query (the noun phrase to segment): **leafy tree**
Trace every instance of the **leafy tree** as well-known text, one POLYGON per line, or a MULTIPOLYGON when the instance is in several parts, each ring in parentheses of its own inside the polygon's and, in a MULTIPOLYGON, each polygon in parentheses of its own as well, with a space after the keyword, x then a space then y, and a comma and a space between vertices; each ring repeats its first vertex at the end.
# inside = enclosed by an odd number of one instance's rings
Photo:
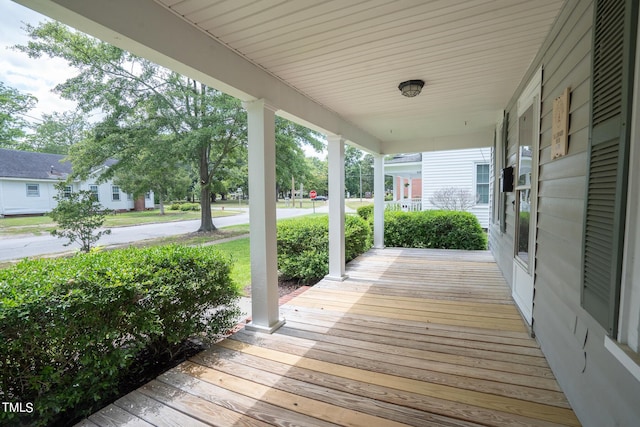
POLYGON ((28 126, 23 116, 36 105, 37 99, 33 95, 20 93, 17 89, 7 86, 2 82, 0 82, 0 147, 11 148, 19 148, 23 138, 25 137, 25 130, 28 126))
POLYGON ((328 163, 326 160, 322 160, 315 157, 305 157, 306 168, 308 172, 308 177, 305 186, 309 189, 316 190, 317 194, 328 196, 328 163))
POLYGON ((101 164, 112 158, 119 160, 100 175, 99 183, 111 178, 127 193, 133 194, 136 199, 151 190, 159 198, 160 214, 164 215, 164 202, 170 193, 176 192, 179 187, 188 188, 191 181, 178 146, 171 137, 166 135, 158 136, 156 128, 152 125, 131 126, 115 125, 107 120, 97 125, 92 135, 81 143, 72 146, 69 153, 74 167, 74 173, 84 179, 90 174, 97 163, 101 164))
POLYGON ((50 212, 49 216, 58 224, 59 228, 50 232, 54 236, 70 239, 64 246, 68 246, 76 241, 81 245, 80 251, 89 252, 93 243, 97 242, 101 236, 112 233, 109 229, 97 231, 103 224, 105 219, 105 214, 102 207, 95 198, 92 192, 85 190, 77 191, 65 196, 64 189, 66 183, 62 182, 56 185, 58 193, 54 198, 57 202, 57 206, 50 212))
POLYGON ((345 191, 349 192, 352 197, 360 197, 360 190, 362 190, 362 197, 367 192, 373 193, 373 184, 374 172, 373 167, 374 161, 374 157, 369 154, 364 155, 362 151, 352 146, 345 147, 345 191))
POLYGON ((292 176, 298 182, 303 182, 308 189, 312 177, 302 146, 307 145, 311 147, 318 152, 322 151, 324 145, 320 138, 319 134, 307 128, 280 117, 276 117, 276 191, 276 198, 283 191, 290 189, 292 176))
POLYGON ((74 111, 68 111, 61 113, 55 112, 52 114, 42 114, 42 122, 33 125, 34 133, 28 136, 29 145, 36 151, 57 154, 68 154, 70 147, 75 144, 83 140, 87 135, 91 125, 86 121, 85 116, 82 112, 74 111))
MULTIPOLYGON (((103 155, 95 157, 93 167, 109 156, 124 161, 120 144, 133 142, 143 143, 136 129, 142 127, 161 135, 167 135, 180 149, 177 156, 175 152, 164 153, 163 160, 172 157, 177 161, 190 162, 197 166, 201 208, 201 223, 199 231, 215 230, 211 215, 211 186, 218 171, 226 166, 234 152, 246 144, 246 116, 239 101, 196 81, 172 72, 123 50, 75 31, 58 22, 47 22, 35 27, 27 24, 26 28, 31 39, 26 46, 14 47, 34 58, 44 55, 63 58, 80 73, 54 88, 63 98, 75 100, 83 111, 101 110, 108 116, 96 130, 93 140, 103 148, 88 151, 94 153, 101 150, 103 155), (134 129, 133 135, 125 135, 134 129)), ((79 160, 74 152, 70 157, 75 169, 77 164, 86 166, 87 158, 79 160)), ((149 165, 143 161, 137 169, 139 177, 146 173, 141 165, 149 165)), ((163 173, 172 175, 177 168, 170 165, 163 173)), ((152 139, 145 142, 152 145, 157 140, 152 139)))
POLYGON ((429 200, 433 205, 443 210, 460 211, 464 211, 474 206, 475 204, 475 199, 471 192, 468 189, 455 187, 445 187, 436 191, 429 200))

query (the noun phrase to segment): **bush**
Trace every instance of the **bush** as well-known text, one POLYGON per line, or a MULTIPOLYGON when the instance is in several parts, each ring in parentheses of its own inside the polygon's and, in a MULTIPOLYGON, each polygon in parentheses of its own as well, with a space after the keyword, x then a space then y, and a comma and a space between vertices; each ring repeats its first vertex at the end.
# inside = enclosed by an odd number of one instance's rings
POLYGON ((93 244, 97 242, 101 236, 110 234, 111 230, 98 230, 103 224, 105 220, 105 213, 104 209, 96 199, 94 194, 90 191, 84 190, 73 192, 67 195, 64 194, 65 182, 60 182, 55 186, 59 193, 53 197, 57 201, 57 206, 48 214, 57 224, 58 228, 50 232, 54 236, 70 239, 64 246, 68 246, 75 242, 80 244, 80 250, 84 252, 89 252, 93 244))
POLYGON ((362 206, 357 209, 357 214, 362 218, 367 221, 372 221, 373 217, 374 205, 364 205, 366 206, 362 206))
POLYGON ((385 245, 389 247, 428 248, 478 250, 484 250, 487 246, 487 238, 477 219, 473 214, 466 212, 442 211, 422 211, 414 212, 386 211, 385 216, 385 226, 384 237, 385 245))
MULTIPOLYGON (((281 277, 286 280, 294 280, 305 283, 311 283, 320 279, 328 274, 328 216, 319 216, 317 217, 305 217, 279 221, 277 233, 278 259, 278 267, 281 277)), ((345 261, 349 261, 368 250, 371 246, 371 228, 365 220, 357 216, 348 215, 345 219, 345 261)))
POLYGON ((206 341, 214 339, 231 327, 238 313, 235 303, 238 292, 229 279, 231 261, 210 248, 194 248, 168 246, 143 249, 131 249, 83 254, 70 258, 23 261, 0 272, 0 402, 33 402, 33 414, 18 414, 0 411, 0 425, 48 425, 95 411, 95 404, 113 396, 128 371, 142 354, 159 354, 179 351, 189 337, 195 336, 206 341))
POLYGON ((200 208, 200 204, 196 203, 184 203, 180 205, 179 208, 182 211, 199 211, 201 207, 200 208))

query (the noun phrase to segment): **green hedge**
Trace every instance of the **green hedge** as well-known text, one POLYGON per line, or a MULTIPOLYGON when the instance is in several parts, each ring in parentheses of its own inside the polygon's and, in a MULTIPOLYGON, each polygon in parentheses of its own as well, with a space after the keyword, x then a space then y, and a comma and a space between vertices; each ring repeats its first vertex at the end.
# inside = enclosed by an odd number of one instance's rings
MULTIPOLYGON (((316 217, 304 217, 279 221, 277 227, 278 267, 281 277, 286 280, 293 280, 305 283, 311 283, 320 279, 328 274, 328 216, 318 216, 316 217)), ((372 235, 370 225, 360 217, 350 215, 345 218, 345 261, 349 261, 368 250, 371 246, 372 235)))
POLYGON ((366 205, 358 208, 357 209, 357 215, 368 221, 373 221, 374 207, 374 205, 366 205))
POLYGON ((487 238, 475 215, 467 212, 427 210, 415 212, 385 211, 385 226, 384 237, 385 247, 430 248, 449 249, 482 250, 487 249, 487 238))
POLYGON ((0 411, 0 424, 43 426, 96 410, 91 404, 112 396, 123 377, 141 355, 178 351, 189 337, 211 340, 228 330, 239 312, 235 303, 239 292, 229 279, 231 260, 210 248, 167 246, 144 249, 130 249, 83 254, 68 258, 41 260, 26 260, 0 272, 0 402, 33 402, 34 413, 23 415, 0 411))
POLYGON ((179 209, 182 211, 198 211, 202 208, 201 207, 199 203, 184 203, 179 206, 179 209))

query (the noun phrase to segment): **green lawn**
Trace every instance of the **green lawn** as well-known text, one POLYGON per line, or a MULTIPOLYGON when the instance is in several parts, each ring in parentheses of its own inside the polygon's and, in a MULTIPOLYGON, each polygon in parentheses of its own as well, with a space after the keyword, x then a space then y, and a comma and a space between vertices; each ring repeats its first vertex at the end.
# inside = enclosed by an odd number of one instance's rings
POLYGON ((223 252, 231 255, 233 259, 233 267, 231 273, 231 277, 234 283, 238 286, 240 290, 251 284, 250 246, 249 236, 235 240, 215 245, 215 248, 223 252))
POLYGON ((361 203, 359 198, 357 199, 347 199, 345 203, 347 207, 348 207, 355 210, 362 206, 373 205, 373 199, 367 199, 363 198, 361 203))
MULTIPOLYGON (((165 215, 160 215, 158 210, 134 212, 128 212, 118 213, 114 215, 107 215, 105 222, 105 227, 115 227, 135 225, 151 223, 159 223, 200 219, 200 211, 176 211, 165 209, 165 215)), ((49 233, 56 225, 49 216, 35 216, 33 217, 10 217, 0 219, 0 235, 23 234, 38 234, 49 233)), ((222 210, 216 206, 212 210, 212 218, 235 215, 240 212, 229 209, 222 210)))

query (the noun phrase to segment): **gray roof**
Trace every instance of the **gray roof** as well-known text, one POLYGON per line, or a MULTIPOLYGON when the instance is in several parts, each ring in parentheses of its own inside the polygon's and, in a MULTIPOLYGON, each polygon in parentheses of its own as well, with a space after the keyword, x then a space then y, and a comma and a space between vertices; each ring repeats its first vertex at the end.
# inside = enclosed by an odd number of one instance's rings
MULTIPOLYGON (((54 154, 13 150, 5 149, 0 149, 0 177, 32 179, 66 179, 68 175, 72 173, 71 163, 67 161, 61 162, 66 156, 54 154)), ((109 167, 117 162, 113 159, 110 159, 103 164, 109 167)))
POLYGON ((384 163, 387 164, 411 163, 422 162, 422 153, 416 153, 414 154, 404 154, 396 155, 391 159, 386 159, 384 163))
POLYGON ((60 162, 66 156, 54 154, 22 151, 4 149, 0 149, 0 177, 22 178, 29 179, 65 179, 72 171, 70 162, 60 162))

